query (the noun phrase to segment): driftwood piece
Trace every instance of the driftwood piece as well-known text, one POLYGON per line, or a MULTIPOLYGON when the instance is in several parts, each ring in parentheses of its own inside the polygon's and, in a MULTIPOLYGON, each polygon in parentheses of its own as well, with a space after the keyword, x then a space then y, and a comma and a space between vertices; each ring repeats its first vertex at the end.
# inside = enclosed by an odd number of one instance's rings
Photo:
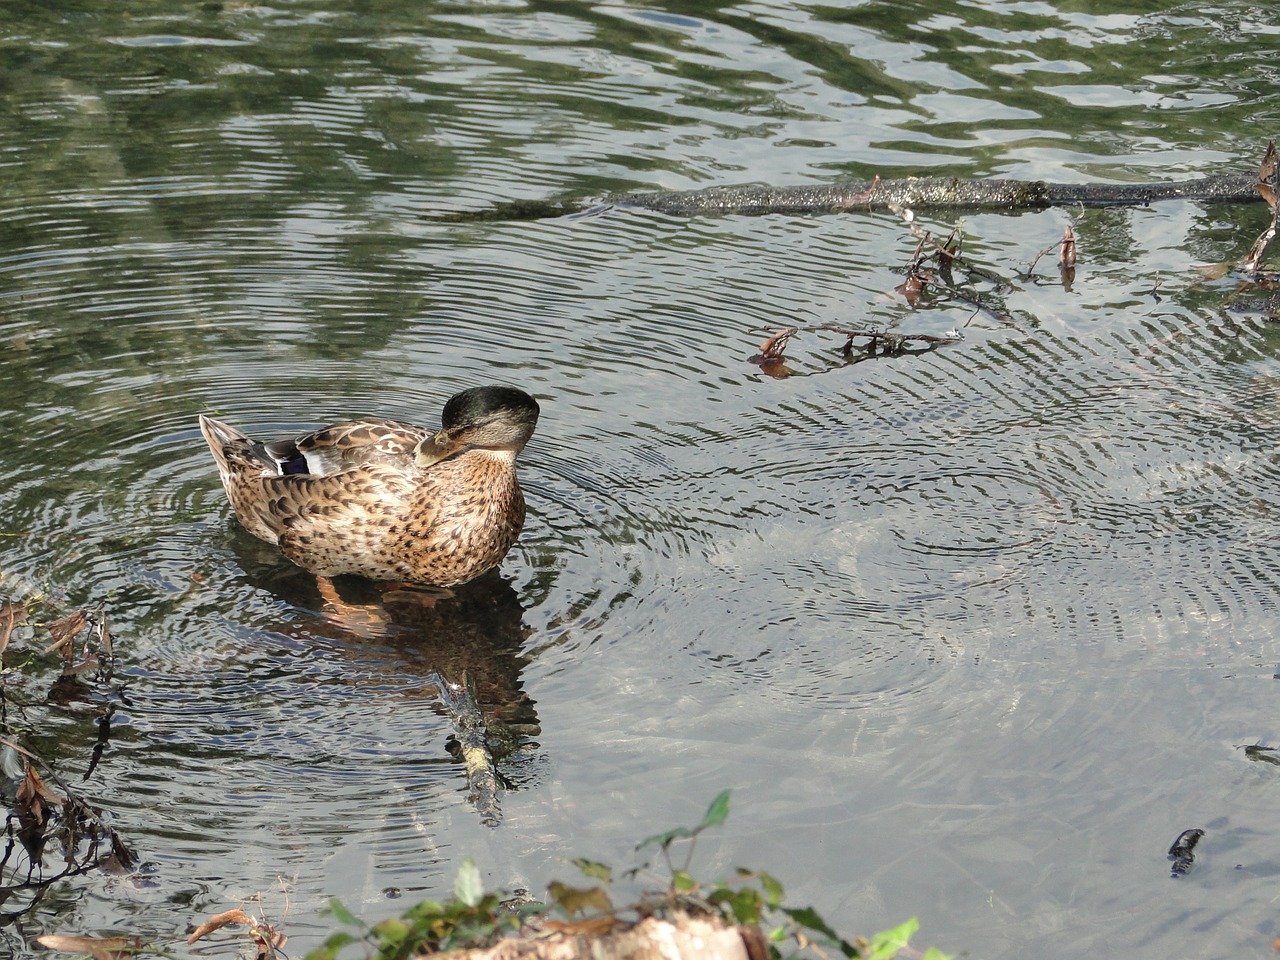
POLYGON ((431 955, 434 959, 463 960, 766 960, 768 952, 762 933, 755 927, 733 927, 712 918, 678 918, 674 921, 650 917, 630 926, 621 925, 603 935, 558 932, 533 938, 505 939, 491 948, 459 951, 431 955))
POLYGON ((464 762, 470 790, 468 799, 475 805, 485 826, 496 827, 502 822, 499 795, 502 783, 488 739, 489 728, 474 692, 469 687, 464 676, 462 682, 454 683, 438 677, 441 700, 447 709, 455 727, 456 753, 464 762))
POLYGON ((1208 203, 1253 203, 1261 200, 1256 174, 1234 174, 1190 180, 1147 183, 1107 183, 1073 184, 1005 179, 966 179, 946 177, 929 177, 776 187, 752 185, 669 192, 615 194, 594 201, 550 200, 513 201, 482 210, 454 212, 431 217, 444 222, 520 221, 593 215, 615 208, 648 210, 674 216, 709 216, 786 214, 805 215, 892 210, 1031 210, 1065 206, 1103 207, 1114 206, 1144 206, 1160 201, 1177 199, 1208 203))
POLYGON ((1179 199, 1207 202, 1245 203, 1260 200, 1256 175, 1230 175, 1193 180, 1134 184, 1072 184, 1004 179, 969 179, 929 177, 784 187, 742 186, 678 192, 629 194, 609 198, 611 204, 645 209, 680 216, 706 215, 819 214, 850 211, 902 208, 970 210, 1021 210, 1063 206, 1142 206, 1162 200, 1179 199))

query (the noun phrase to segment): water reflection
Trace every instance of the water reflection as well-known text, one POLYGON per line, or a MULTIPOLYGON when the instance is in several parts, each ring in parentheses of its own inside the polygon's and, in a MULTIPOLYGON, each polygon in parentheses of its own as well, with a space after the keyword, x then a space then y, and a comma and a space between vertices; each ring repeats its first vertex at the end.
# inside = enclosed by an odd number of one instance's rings
POLYGON ((724 786, 737 790, 729 829, 700 849, 707 877, 741 864, 778 872, 792 896, 857 934, 919 912, 929 940, 989 957, 1103 952, 1253 951, 1274 912, 1269 876, 1280 842, 1255 825, 1273 818, 1270 771, 1231 748, 1264 737, 1274 698, 1280 560, 1274 535, 1279 331, 1261 317, 1223 314, 1232 287, 1191 268, 1237 258, 1260 228, 1255 211, 1190 206, 964 218, 965 253, 1014 278, 1072 222, 1082 249, 1075 283, 1019 281, 1004 301, 1017 326, 972 323, 962 343, 875 363, 846 363, 839 336, 800 334, 786 351, 791 377, 771 379, 746 360, 769 332, 829 325, 945 332, 969 312, 913 310, 892 294, 919 241, 891 216, 690 220, 619 211, 537 223, 438 223, 439 211, 712 184, 935 174, 1173 180, 1253 161, 1274 75, 1274 14, 1257 4, 1102 13, 1077 5, 915 2, 668 9, 657 5, 219 3, 160 8, 86 3, 24 7, 21 27, 0 37, 0 178, 4 181, 0 582, 43 587, 81 604, 107 597, 132 685, 109 747, 87 787, 155 870, 156 885, 126 894, 106 881, 50 897, 39 923, 172 937, 193 919, 291 876, 299 951, 318 939, 318 909, 335 894, 372 920, 393 911, 382 892, 445 896, 464 854, 484 862, 486 882, 564 880, 566 856, 624 860, 637 838, 696 817, 724 786), (550 398, 522 474, 531 518, 496 582, 444 604, 415 604, 343 588, 379 618, 361 635, 328 619, 313 583, 233 527, 193 421, 205 409, 269 428, 264 416, 376 414, 415 422, 453 390, 499 377, 550 398), (492 722, 546 723, 545 750, 506 756, 503 828, 489 831, 469 804, 437 678, 466 676, 492 722), (1205 824, 1204 860, 1170 893, 1168 822, 1205 824))
MULTIPOLYGON (((427 698, 454 729, 446 749, 452 758, 464 760, 471 788, 470 797, 483 821, 495 827, 502 817, 495 784, 516 788, 537 774, 527 764, 516 767, 502 763, 519 751, 532 755, 540 729, 534 701, 525 693, 522 674, 532 658, 524 651, 532 630, 523 623, 524 611, 512 582, 494 571, 452 591, 402 587, 390 588, 355 577, 335 577, 332 590, 322 590, 311 575, 276 565, 277 574, 255 581, 265 583, 288 611, 278 622, 259 621, 257 626, 303 646, 327 639, 333 670, 346 665, 356 687, 380 688, 392 685, 398 698, 427 698), (469 758, 474 747, 488 754, 488 768, 477 771, 469 758), (297 610, 313 614, 299 620, 297 610)), ((260 570, 265 558, 260 544, 243 535, 235 537, 236 554, 247 571, 260 570)))

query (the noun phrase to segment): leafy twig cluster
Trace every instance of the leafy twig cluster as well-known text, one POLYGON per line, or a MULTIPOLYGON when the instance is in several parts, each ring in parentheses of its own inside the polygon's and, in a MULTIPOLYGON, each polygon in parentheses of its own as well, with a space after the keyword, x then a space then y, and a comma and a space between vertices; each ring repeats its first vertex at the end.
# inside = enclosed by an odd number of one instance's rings
MULTIPOLYGON (((98 868, 124 873, 134 864, 134 854, 98 810, 59 774, 52 763, 28 745, 50 711, 70 709, 70 705, 88 703, 97 727, 97 739, 83 779, 91 777, 110 739, 110 723, 117 699, 123 699, 123 687, 114 678, 115 660, 105 609, 80 610, 32 627, 44 627, 52 641, 41 653, 57 653, 62 670, 40 706, 24 702, 10 689, 9 678, 17 671, 8 667, 0 680, 0 769, 21 772, 0 781, 0 795, 8 808, 0 857, 0 903, 7 907, 6 920, 32 909, 55 883, 98 868)), ((28 622, 32 607, 43 603, 39 599, 26 603, 8 603, 0 608, 0 655, 5 655, 18 629, 28 622)))
MULTIPOLYGON (((397 918, 368 926, 335 901, 332 914, 349 929, 336 932, 306 960, 333 960, 349 945, 362 942, 372 960, 406 960, 423 952, 489 946, 501 937, 518 933, 543 935, 554 934, 596 938, 653 917, 676 921, 690 917, 709 917, 753 935, 771 960, 802 956, 856 960, 890 960, 906 947, 919 925, 914 919, 868 938, 845 939, 812 908, 788 906, 782 884, 767 872, 738 869, 731 879, 702 883, 689 871, 700 834, 724 823, 729 811, 729 791, 724 791, 712 802, 699 825, 678 827, 645 839, 636 849, 657 849, 669 877, 665 887, 624 908, 615 907, 610 892, 614 870, 605 864, 581 858, 572 861, 593 885, 575 886, 557 882, 549 884, 546 904, 533 901, 522 892, 508 901, 483 889, 477 867, 467 858, 455 882, 453 899, 443 903, 426 900, 397 918), (675 847, 685 844, 683 859, 676 860, 675 847)), ((921 960, 949 960, 938 950, 924 951, 921 960)), ((630 879, 649 867, 647 863, 625 873, 630 879)))

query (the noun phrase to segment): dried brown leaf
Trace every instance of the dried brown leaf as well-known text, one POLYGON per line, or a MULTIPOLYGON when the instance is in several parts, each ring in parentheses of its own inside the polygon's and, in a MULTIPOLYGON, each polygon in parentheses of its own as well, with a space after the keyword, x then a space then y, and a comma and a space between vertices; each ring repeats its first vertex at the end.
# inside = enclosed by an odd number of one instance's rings
POLYGON ((65 661, 61 675, 65 677, 75 676, 98 668, 100 662, 97 653, 90 652, 78 663, 73 664, 69 658, 65 661))
POLYGON ((200 925, 188 938, 188 944, 193 944, 209 933, 231 924, 237 924, 252 926, 254 922, 242 909, 236 908, 213 916, 200 925))
POLYGON ((1275 211, 1277 207, 1277 196, 1276 192, 1277 176, 1280 171, 1280 159, 1277 155, 1274 141, 1270 141, 1260 165, 1258 185, 1259 193, 1271 209, 1275 211))
POLYGON ((20 603, 9 603, 0 608, 0 654, 6 649, 9 643, 13 629, 18 625, 26 620, 27 612, 26 606, 20 603))
POLYGON ((605 890, 601 887, 579 888, 566 885, 554 880, 548 886, 548 892, 552 900, 570 916, 592 910, 607 913, 612 912, 612 904, 605 890))
POLYGON ((760 344, 759 353, 752 359, 758 362, 779 359, 783 357, 789 339, 798 332, 796 328, 786 328, 772 335, 760 344))
POLYGON ((895 288, 895 292, 903 296, 909 306, 915 307, 923 290, 924 282, 919 274, 913 270, 902 284, 895 288))
POLYGON ((1235 262, 1222 262, 1220 263, 1197 265, 1194 269, 1199 275, 1208 280, 1218 280, 1230 273, 1235 266, 1235 262))
POLYGON ((546 919, 540 924, 546 929, 568 936, 600 937, 607 933, 616 925, 621 922, 615 917, 611 915, 580 921, 570 922, 546 919))
POLYGON ((80 610, 47 624, 48 629, 54 641, 45 651, 47 653, 56 650, 62 650, 65 659, 70 659, 73 641, 83 629, 88 615, 86 610, 80 610))
POLYGON ((282 933, 267 924, 258 922, 251 926, 250 934, 257 946, 256 956, 258 960, 267 960, 276 956, 276 952, 286 944, 288 938, 282 933))
POLYGON ((100 607, 98 615, 98 630, 102 649, 108 659, 113 658, 113 650, 112 635, 109 629, 107 617, 104 607, 100 607))
POLYGON ((30 815, 41 825, 48 821, 49 814, 48 806, 62 807, 66 799, 45 784, 33 765, 27 764, 24 779, 17 789, 15 797, 15 809, 19 816, 30 815))
POLYGON ((120 960, 134 955, 144 948, 143 938, 135 936, 100 937, 60 935, 53 934, 38 936, 35 941, 47 948, 64 952, 90 955, 97 960, 120 960))
POLYGON ((1059 265, 1064 268, 1069 268, 1076 265, 1076 240, 1072 228, 1069 223, 1065 228, 1060 248, 1059 265))

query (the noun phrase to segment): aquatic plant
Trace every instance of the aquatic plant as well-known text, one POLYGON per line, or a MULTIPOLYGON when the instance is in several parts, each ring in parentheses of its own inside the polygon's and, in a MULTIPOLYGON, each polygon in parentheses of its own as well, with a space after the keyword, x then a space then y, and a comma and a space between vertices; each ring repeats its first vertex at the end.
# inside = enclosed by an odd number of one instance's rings
MULTIPOLYGON (((889 960, 907 945, 920 926, 915 918, 867 938, 845 939, 812 908, 787 905, 782 884, 767 872, 739 868, 732 878, 701 882, 689 870, 698 837, 705 831, 723 824, 729 813, 729 790, 717 795, 696 827, 677 827, 641 841, 636 850, 656 849, 667 869, 666 886, 624 907, 615 907, 610 892, 615 872, 605 864, 577 857, 573 862, 585 878, 596 884, 578 887, 559 882, 549 883, 546 903, 533 902, 522 890, 507 899, 483 889, 478 869, 469 858, 464 861, 454 885, 454 898, 443 902, 423 901, 396 918, 369 925, 358 919, 338 901, 332 901, 331 913, 346 929, 336 931, 306 960, 334 960, 350 945, 361 942, 374 960, 405 960, 425 952, 487 948, 492 958, 516 955, 497 946, 504 937, 538 935, 541 946, 558 941, 560 948, 521 950, 523 956, 577 956, 573 948, 563 949, 564 938, 582 938, 594 955, 609 956, 612 952, 602 939, 634 933, 650 922, 664 923, 663 937, 678 936, 681 925, 713 922, 713 928, 740 940, 741 956, 776 960, 804 956, 828 958, 833 954, 857 960, 889 960), (684 844, 685 857, 677 864, 672 852, 678 844, 684 844)), ((947 955, 931 947, 922 960, 948 960, 947 955)), ((646 864, 624 872, 631 879, 650 866, 646 864)))

